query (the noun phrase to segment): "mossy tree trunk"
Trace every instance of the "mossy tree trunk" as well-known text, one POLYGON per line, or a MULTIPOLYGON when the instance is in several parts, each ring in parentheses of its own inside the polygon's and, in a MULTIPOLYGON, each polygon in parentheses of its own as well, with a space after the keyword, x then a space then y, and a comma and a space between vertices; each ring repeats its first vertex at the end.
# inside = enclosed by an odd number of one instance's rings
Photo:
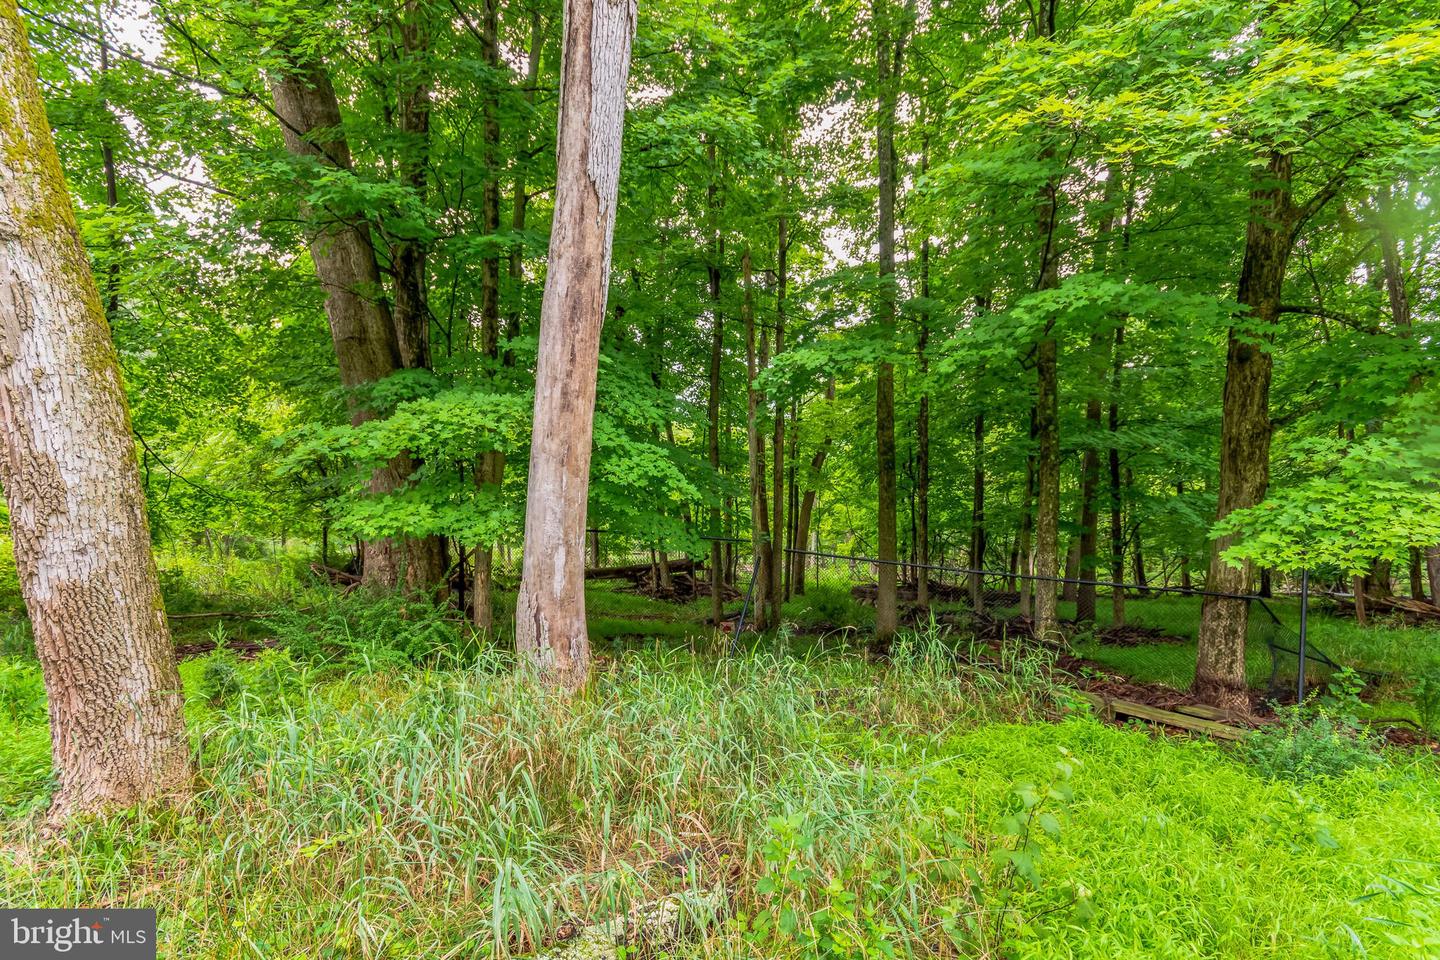
POLYGON ((55 786, 50 812, 53 821, 184 791, 191 777, 189 744, 183 721, 181 687, 150 545, 148 520, 119 365, 96 284, 83 249, 37 82, 34 62, 14 0, 0 2, 0 156, 7 158, 0 166, 0 427, 4 445, 0 465, 21 588, 30 616, 48 698, 55 786))

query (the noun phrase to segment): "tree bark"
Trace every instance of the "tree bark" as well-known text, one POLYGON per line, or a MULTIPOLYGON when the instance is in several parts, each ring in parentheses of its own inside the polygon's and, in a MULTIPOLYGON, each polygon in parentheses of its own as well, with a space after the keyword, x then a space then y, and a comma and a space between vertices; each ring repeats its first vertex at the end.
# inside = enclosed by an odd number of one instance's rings
MULTIPOLYGON (((929 359, 928 351, 931 319, 928 304, 931 292, 930 281, 931 241, 928 231, 921 241, 919 281, 920 298, 925 305, 918 315, 917 353, 918 371, 921 382, 916 421, 915 541, 917 566, 917 605, 922 612, 930 609, 930 483, 931 479, 930 398, 928 387, 929 359)), ((929 140, 927 135, 922 142, 920 173, 923 178, 929 171, 929 140)))
MULTIPOLYGON (((401 138, 399 167, 403 178, 422 203, 426 199, 428 184, 431 95, 429 23, 422 0, 405 0, 400 10, 399 29, 403 54, 399 70, 397 123, 401 138)), ((394 297, 393 317, 402 364, 407 369, 430 369, 429 315, 426 288, 426 247, 419 239, 402 237, 393 243, 394 297)))
POLYGON ((533 663, 547 681, 574 690, 587 681, 590 659, 584 596, 584 541, 600 338, 604 318, 618 189, 626 90, 636 18, 635 0, 565 0, 557 146, 557 187, 540 328, 534 421, 528 484, 523 570, 516 613, 516 651, 533 663))
POLYGON ((55 787, 48 815, 55 824, 75 814, 126 806, 187 790, 191 773, 189 744, 183 721, 181 688, 150 544, 148 520, 117 356, 65 186, 23 24, 13 0, 0 0, 0 151, 0 301, 0 466, 19 576, 48 696, 55 787))
MULTIPOLYGON (((810 550, 810 533, 813 511, 817 496, 817 482, 832 446, 832 437, 827 435, 822 440, 811 460, 809 470, 805 478, 805 489, 800 498, 797 518, 795 543, 800 550, 810 550)), ((796 595, 805 595, 805 556, 797 553, 792 559, 792 581, 796 595)), ((826 401, 833 401, 835 397, 835 383, 831 379, 826 392, 826 401)))
MULTIPOLYGON (((1060 639, 1055 580, 1059 571, 1060 472, 1058 408, 1058 343, 1048 325, 1036 348, 1037 397, 1035 410, 1038 447, 1036 477, 1037 490, 1035 568, 1035 636, 1043 641, 1060 639)), ((1036 217, 1041 246, 1035 290, 1053 289, 1059 286, 1059 259, 1056 247, 1059 184, 1052 179, 1043 187, 1036 217)), ((1057 0, 1040 0, 1035 33, 1045 40, 1054 36, 1057 0)), ((1042 162, 1048 163, 1053 157, 1053 149, 1047 146, 1042 152, 1042 162)))
MULTIPOLYGON (((1275 150, 1251 191, 1251 214, 1238 289, 1238 301, 1250 311, 1230 328, 1222 417, 1218 519, 1261 502, 1268 488, 1271 427, 1268 405, 1273 359, 1268 346, 1279 307, 1295 224, 1290 195, 1292 156, 1275 150)), ((1245 645, 1249 611, 1249 601, 1207 595, 1203 601, 1194 692, 1207 701, 1223 708, 1248 710, 1249 696, 1245 673, 1245 645)), ((1218 537, 1211 547, 1206 590, 1221 594, 1249 594, 1255 573, 1250 561, 1237 568, 1220 557, 1233 541, 1233 536, 1218 537)))
POLYGON ((985 500, 986 494, 984 457, 985 417, 983 407, 974 414, 972 434, 972 506, 970 532, 969 564, 973 571, 970 576, 970 597, 973 610, 978 613, 984 610, 983 578, 980 572, 983 568, 986 547, 985 524, 985 500))
POLYGON ((1112 624, 1117 627, 1125 624, 1125 590, 1119 585, 1124 583, 1124 531, 1120 455, 1118 447, 1120 382, 1123 362, 1124 325, 1117 326, 1114 336, 1111 373, 1111 395, 1108 407, 1108 427, 1111 441, 1108 452, 1110 511, 1110 575, 1116 586, 1112 587, 1112 624))
MULTIPOLYGON (((785 410, 782 402, 776 401, 774 409, 771 495, 772 499, 770 576, 769 595, 771 607, 769 621, 776 626, 780 626, 783 600, 783 573, 786 559, 784 535, 785 410)), ((788 219, 783 215, 778 218, 777 231, 776 314, 774 340, 774 356, 778 357, 784 348, 785 318, 788 277, 788 219)))
POLYGON ((1425 559, 1430 598, 1432 603, 1440 604, 1440 546, 1435 546, 1425 549, 1425 559))
POLYGON ((1029 435, 1031 448, 1026 457, 1025 488, 1019 535, 1019 551, 1021 571, 1019 590, 1019 615, 1030 619, 1035 613, 1034 597, 1035 593, 1033 542, 1036 458, 1033 448, 1037 432, 1037 422, 1036 409, 1032 406, 1030 413, 1030 426, 1029 435))
MULTIPOLYGON (((895 249, 897 178, 894 132, 898 103, 898 82, 904 47, 904 33, 893 30, 888 0, 874 0, 872 11, 876 34, 878 107, 876 125, 878 176, 878 268, 880 283, 876 319, 888 344, 896 324, 895 249)), ((897 566, 898 556, 896 454, 894 414, 894 369, 889 360, 878 363, 876 390, 877 507, 877 587, 875 635, 872 652, 880 656, 887 656, 898 626, 897 566)))
MULTIPOLYGON (((482 61, 491 69, 482 100, 482 165, 484 172, 481 193, 481 230, 493 238, 499 232, 500 210, 500 145, 498 76, 502 67, 499 46, 498 17, 499 0, 483 0, 480 29, 482 61)), ((498 244, 493 244, 494 252, 480 258, 480 320, 478 352, 490 365, 491 377, 498 377, 501 357, 500 344, 500 256, 498 244)), ((477 543, 474 548, 474 559, 472 599, 473 623, 478 632, 487 633, 494 628, 493 543, 477 543)), ((481 452, 476 461, 474 479, 476 486, 497 498, 503 484, 506 456, 500 449, 481 452)))
MULTIPOLYGON (((712 256, 707 268, 709 293, 711 305, 711 342, 707 404, 707 458, 718 482, 721 472, 720 445, 720 418, 723 348, 723 318, 721 310, 721 290, 724 243, 719 227, 717 193, 716 147, 712 139, 707 148, 707 154, 711 169, 711 178, 707 190, 707 212, 711 220, 712 240, 712 256)), ((712 622, 718 627, 723 617, 723 586, 726 567, 721 540, 712 538, 710 552, 711 601, 712 622)), ((711 510, 712 537, 723 537, 723 514, 717 490, 717 503, 711 510)))
MULTIPOLYGON (((352 424, 359 425, 379 415, 360 401, 353 390, 375 383, 403 366, 397 335, 383 288, 368 225, 358 217, 317 219, 305 204, 306 216, 314 220, 307 241, 319 281, 326 292, 325 306, 343 387, 351 391, 348 400, 352 424)), ((271 91, 287 148, 293 156, 313 159, 342 171, 351 169, 350 149, 341 129, 339 105, 327 72, 319 64, 301 59, 294 61, 289 72, 271 78, 271 91)), ((370 586, 393 589, 402 583, 415 590, 429 590, 444 577, 434 543, 428 538, 386 538, 362 543, 363 581, 370 586)), ((373 471, 369 487, 374 496, 393 492, 406 485, 416 466, 408 455, 402 454, 373 471)))
POLYGON ((753 297, 751 252, 747 247, 741 255, 741 272, 743 295, 741 310, 746 346, 747 390, 747 440, 753 557, 751 598, 753 602, 753 625, 762 631, 768 627, 769 599, 773 554, 769 526, 764 474, 764 442, 759 423, 761 396, 755 385, 755 379, 763 367, 765 350, 765 335, 762 330, 759 339, 759 358, 757 364, 757 340, 753 297))

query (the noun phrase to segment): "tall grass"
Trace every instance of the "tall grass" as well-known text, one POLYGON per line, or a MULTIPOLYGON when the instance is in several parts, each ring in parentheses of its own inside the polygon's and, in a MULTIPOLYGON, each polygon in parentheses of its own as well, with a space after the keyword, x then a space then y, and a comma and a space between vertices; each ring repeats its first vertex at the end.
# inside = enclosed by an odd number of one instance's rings
POLYGON ((228 708, 196 717, 201 780, 197 797, 180 808, 80 824, 58 846, 42 846, 23 821, 8 825, 6 846, 38 852, 22 866, 9 862, 0 885, 0 902, 158 905, 174 956, 517 956, 535 949, 572 917, 590 918, 679 886, 700 889, 754 877, 770 818, 797 813, 830 828, 837 842, 825 854, 836 865, 873 856, 882 837, 902 836, 905 777, 877 768, 922 753, 960 725, 987 717, 986 698, 920 650, 889 671, 874 674, 858 660, 801 661, 764 655, 710 662, 672 653, 617 664, 576 701, 546 693, 489 656, 470 669, 350 677, 283 696, 244 694, 228 708))
POLYGON ((676 957, 1289 957, 1345 955, 1348 927, 1372 957, 1424 956, 1405 946, 1440 929, 1432 896, 1440 794, 1433 766, 1417 762, 1299 788, 1270 783, 1213 747, 1173 743, 1079 719, 1051 727, 1056 711, 1041 663, 1016 657, 980 680, 961 675, 935 635, 906 635, 884 668, 847 654, 800 658, 760 651, 725 660, 663 649, 610 661, 583 695, 570 700, 541 690, 492 652, 465 668, 352 673, 320 682, 297 661, 241 663, 240 694, 215 706, 191 699, 200 784, 188 803, 77 824, 55 841, 36 836, 33 818, 13 816, 0 830, 0 904, 157 906, 167 957, 521 957, 548 943, 566 927, 669 892, 726 889, 724 912, 676 957), (1006 880, 993 856, 1008 848, 1001 822, 1018 782, 1041 781, 1063 745, 1080 763, 1056 838, 1044 838, 1039 888, 1006 880), (960 949, 953 934, 964 920, 1004 905, 1011 922, 960 949))

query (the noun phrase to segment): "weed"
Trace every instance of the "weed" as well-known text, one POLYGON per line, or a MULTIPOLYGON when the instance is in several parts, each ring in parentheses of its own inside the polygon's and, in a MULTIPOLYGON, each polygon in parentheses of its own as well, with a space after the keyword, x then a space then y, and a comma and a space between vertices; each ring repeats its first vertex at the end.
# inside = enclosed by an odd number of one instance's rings
POLYGON ((1420 725, 1427 731, 1434 733, 1440 730, 1440 668, 1433 668, 1415 676, 1412 682, 1411 691, 1420 725))
POLYGON ((37 664, 31 661, 0 659, 0 718, 15 724, 42 722, 46 713, 46 698, 42 674, 37 664))
POLYGON ((1257 730, 1248 735, 1241 745, 1241 754, 1265 776, 1298 783, 1321 778, 1335 778, 1357 768, 1374 767, 1381 762, 1377 741, 1351 715, 1324 704, 1314 704, 1278 708, 1280 722, 1257 730))
POLYGON ((394 595, 359 592, 344 594, 328 591, 315 596, 312 605, 286 608, 261 621, 296 659, 330 666, 346 672, 369 672, 413 666, 449 652, 452 656, 464 648, 462 635, 445 610, 429 602, 394 595))

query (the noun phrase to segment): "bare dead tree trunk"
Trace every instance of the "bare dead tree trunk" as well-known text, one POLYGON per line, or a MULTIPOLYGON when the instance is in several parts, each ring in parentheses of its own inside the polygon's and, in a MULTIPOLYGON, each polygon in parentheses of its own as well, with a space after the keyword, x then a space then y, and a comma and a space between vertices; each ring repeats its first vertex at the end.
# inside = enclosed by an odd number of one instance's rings
POLYGON ((126 806, 187 790, 191 771, 180 684, 151 549, 147 515, 119 365, 96 284, 84 251, 45 112, 27 37, 13 1, 0 2, 0 113, 0 339, 0 465, 19 575, 48 695, 55 788, 48 815, 56 823, 76 814, 126 806))
POLYGON ((635 0, 566 0, 564 8, 563 53, 557 145, 557 186, 540 333, 522 574, 516 613, 516 651, 531 661, 548 681, 574 690, 587 681, 590 659, 584 596, 584 541, 600 338, 604 318, 618 190, 626 90, 636 18, 635 0))
MULTIPOLYGON (((326 293, 325 307, 343 386, 353 389, 377 382, 403 366, 397 336, 386 300, 368 225, 359 217, 341 218, 327 217, 311 229, 307 242, 318 278, 326 293)), ((327 73, 321 65, 300 59, 286 74, 271 77, 271 91, 288 152, 344 171, 351 168, 350 148, 342 132, 339 105, 327 73)), ((415 589, 431 589, 441 576, 434 544, 427 539, 386 538, 362 543, 363 576, 367 585, 390 589, 404 584, 415 589)), ((402 454, 373 472, 369 487, 372 494, 388 494, 404 486, 416 467, 409 456, 402 454)), ((358 425, 378 416, 352 393, 349 402, 352 423, 358 425)))
MULTIPOLYGON (((1251 312, 1230 328, 1222 418, 1218 519, 1261 502, 1268 487, 1271 428, 1268 404, 1273 362, 1268 346, 1272 325, 1278 315, 1285 273, 1296 223, 1289 193, 1293 156, 1275 150, 1251 192, 1251 210, 1237 299, 1251 312)), ((1203 601, 1194 691, 1206 701, 1228 709, 1248 710, 1250 704, 1245 673, 1245 650, 1249 605, 1246 601, 1207 595, 1203 601)), ((1223 536, 1212 544, 1206 588, 1216 594, 1249 594, 1255 573, 1251 562, 1236 568, 1220 556, 1231 545, 1234 536, 1223 536)))

